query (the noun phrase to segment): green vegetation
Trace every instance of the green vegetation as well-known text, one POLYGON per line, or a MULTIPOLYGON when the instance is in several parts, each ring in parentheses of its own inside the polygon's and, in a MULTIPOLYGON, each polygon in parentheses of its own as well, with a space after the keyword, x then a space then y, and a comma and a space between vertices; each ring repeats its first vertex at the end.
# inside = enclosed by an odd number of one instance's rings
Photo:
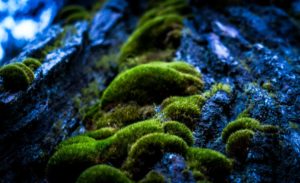
POLYGON ((76 182, 77 183, 122 183, 131 183, 132 181, 128 178, 127 178, 125 174, 118 169, 107 165, 98 165, 91 167, 84 171, 79 177, 76 182))
POLYGON ((222 134, 222 138, 224 142, 227 142, 228 139, 231 134, 237 131, 242 129, 257 130, 260 126, 260 122, 252 118, 240 118, 236 120, 231 122, 223 129, 222 134))
POLYGON ((230 173, 233 167, 232 168, 233 165, 232 160, 229 159, 224 155, 216 151, 210 149, 200 148, 189 148, 188 150, 187 157, 188 167, 189 165, 190 169, 196 171, 195 173, 199 172, 201 173, 202 172, 214 181, 218 182, 224 180, 230 173))
POLYGON ((96 124, 97 128, 108 127, 120 128, 124 126, 126 126, 132 123, 150 118, 155 114, 154 107, 149 105, 147 106, 140 106, 134 103, 130 103, 132 104, 120 105, 116 106, 115 108, 108 112, 103 114, 97 121, 96 124))
POLYGON ((191 129, 194 129, 197 121, 199 119, 201 111, 201 107, 202 107, 205 101, 205 99, 200 95, 191 95, 193 96, 183 97, 171 97, 164 100, 162 104, 163 109, 163 113, 169 118, 173 120, 182 122, 183 123, 191 129))
POLYGON ((91 18, 91 14, 82 6, 76 5, 70 5, 65 7, 64 7, 59 14, 59 18, 64 20, 64 22, 68 24, 72 23, 76 21, 83 20, 89 20, 91 18))
POLYGON ((36 59, 32 58, 28 58, 24 60, 23 63, 24 64, 28 67, 33 71, 37 70, 41 65, 40 61, 36 59))
POLYGON ((57 149, 59 149, 65 146, 71 145, 74 144, 82 143, 91 142, 91 143, 96 142, 96 140, 90 137, 86 136, 78 135, 80 136, 71 137, 66 140, 62 141, 57 147, 57 149))
POLYGON ((150 171, 154 164, 161 159, 164 153, 169 152, 181 154, 184 156, 186 154, 188 147, 186 143, 180 138, 176 136, 167 134, 159 133, 153 133, 140 138, 131 148, 126 161, 123 166, 123 170, 124 168, 134 180, 138 180, 142 178, 146 173, 150 171))
MULTIPOLYGON (((122 46, 119 58, 119 63, 121 67, 126 68, 126 63, 128 58, 132 58, 143 55, 143 54, 151 52, 159 52, 160 50, 164 50, 177 48, 180 42, 181 35, 182 34, 178 35, 178 31, 180 34, 183 24, 183 18, 180 16, 172 14, 172 15, 159 16, 146 22, 142 26, 137 28, 134 32, 128 39, 126 43, 122 46)), ((155 60, 162 60, 165 58, 155 58, 155 60)), ((152 61, 151 59, 147 61, 152 61)))
POLYGON ((175 121, 170 121, 163 123, 164 132, 173 135, 175 135, 182 138, 189 146, 192 146, 194 142, 193 135, 189 128, 185 125, 179 122, 175 121))
POLYGON ((80 143, 64 146, 56 151, 53 155, 48 162, 47 169, 47 177, 50 182, 75 182, 77 177, 79 176, 82 171, 91 166, 97 164, 97 159, 99 153, 96 148, 96 143, 80 143))
POLYGON ((162 175, 159 173, 155 171, 150 171, 143 179, 138 182, 139 183, 165 183, 165 179, 164 179, 163 175, 162 175))
POLYGON ((182 62, 167 63, 161 62, 156 62, 142 65, 135 67, 120 74, 114 79, 104 92, 102 98, 102 108, 111 108, 116 105, 120 103, 127 103, 131 101, 135 101, 138 105, 143 105, 155 103, 160 103, 164 99, 170 96, 177 95, 186 95, 195 94, 203 88, 203 81, 197 76, 190 74, 190 70, 194 70, 192 66, 186 63, 182 62), (185 72, 189 70, 189 73, 185 72))
POLYGON ((104 127, 106 128, 97 129, 99 130, 90 131, 82 135, 90 137, 94 139, 99 140, 105 139, 113 135, 117 132, 117 129, 110 127, 104 127))
POLYGON ((0 75, 3 79, 3 81, 4 89, 14 91, 23 90, 27 88, 32 82, 34 79, 34 73, 25 65, 21 63, 12 63, 14 64, 9 64, 2 67, 1 67, 0 71, 0 75))
POLYGON ((218 84, 214 84, 209 91, 204 92, 202 95, 204 97, 208 99, 209 98, 213 96, 219 91, 223 91, 230 95, 232 91, 231 87, 229 87, 231 86, 227 84, 217 83, 218 84))
POLYGON ((226 144, 226 151, 229 156, 234 157, 238 160, 242 161, 246 159, 248 153, 248 149, 251 142, 251 140, 255 132, 251 130, 247 129, 243 129, 245 130, 239 130, 231 134, 226 144))

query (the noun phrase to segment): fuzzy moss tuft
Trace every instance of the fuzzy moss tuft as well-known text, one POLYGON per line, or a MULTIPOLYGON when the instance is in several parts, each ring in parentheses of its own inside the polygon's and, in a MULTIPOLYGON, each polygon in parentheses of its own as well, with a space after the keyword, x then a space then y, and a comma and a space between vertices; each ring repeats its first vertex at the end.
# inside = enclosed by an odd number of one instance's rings
POLYGON ((139 183, 165 183, 165 179, 163 175, 155 171, 150 171, 143 179, 138 182, 139 183))
POLYGON ((139 180, 152 168, 154 164, 162 158, 163 154, 169 152, 176 153, 180 154, 184 156, 186 154, 188 147, 184 140, 179 137, 172 135, 160 133, 154 133, 145 136, 139 139, 131 148, 127 159, 122 168, 127 171, 131 177, 135 180, 139 180))
POLYGON ((199 95, 192 95, 194 96, 182 97, 171 97, 164 100, 162 104, 163 109, 163 113, 169 118, 173 120, 182 122, 183 123, 191 129, 194 129, 197 121, 199 118, 201 112, 201 108, 206 100, 201 96, 199 95))
POLYGON ((24 60, 23 63, 24 64, 28 67, 33 71, 37 70, 41 65, 40 61, 36 59, 32 58, 28 58, 24 60))
POLYGON ((229 175, 232 169, 233 164, 232 160, 228 159, 225 155, 216 151, 210 149, 200 148, 189 148, 188 150, 187 157, 187 161, 190 168, 194 171, 199 171, 210 177, 212 180, 217 182, 222 181, 229 175))
POLYGON ((166 133, 170 134, 175 135, 182 138, 189 146, 192 146, 194 142, 193 135, 189 128, 185 125, 176 121, 169 121, 164 123, 163 122, 163 126, 165 133, 166 133))
POLYGON ((203 87, 203 81, 199 77, 199 72, 195 77, 195 73, 191 74, 193 67, 187 63, 181 62, 170 63, 158 62, 154 62, 152 63, 146 64, 135 67, 120 74, 114 79, 104 92, 102 98, 102 108, 110 108, 120 103, 127 103, 134 100, 137 104, 142 105, 157 103, 159 103, 164 99, 170 96, 179 95, 187 95, 194 94, 200 91, 203 87))
POLYGON ((103 128, 96 130, 84 133, 83 136, 87 136, 97 140, 100 140, 105 139, 113 135, 117 132, 117 129, 116 128, 106 127, 104 128, 103 128))
POLYGON ((97 128, 108 127, 108 126, 116 128, 120 128, 124 126, 126 126, 134 122, 144 120, 153 117, 155 113, 154 106, 143 106, 143 107, 133 103, 132 104, 120 105, 117 106, 108 112, 103 114, 103 116, 98 119, 96 123, 97 128))
POLYGON ((62 147, 57 151, 53 155, 48 162, 47 167, 47 175, 49 182, 53 182, 57 183, 62 182, 75 182, 77 177, 79 176, 82 171, 91 166, 97 164, 98 153, 99 153, 96 149, 96 143, 77 143, 79 144, 74 144, 62 147))
POLYGON ((56 149, 60 149, 61 148, 69 145, 82 143, 86 143, 90 142, 91 143, 96 142, 96 140, 90 137, 79 135, 80 136, 71 137, 61 142, 56 148, 56 149))
POLYGON ((252 118, 240 118, 236 120, 231 122, 223 129, 222 134, 222 138, 223 142, 227 142, 228 139, 231 134, 239 130, 244 129, 255 130, 259 128, 260 126, 260 122, 252 118))
MULTIPOLYGON (((166 15, 164 16, 159 16, 146 22, 142 26, 137 28, 133 34, 129 37, 126 43, 122 46, 119 58, 119 63, 122 67, 126 67, 126 62, 128 58, 133 58, 141 55, 148 52, 156 52, 161 50, 172 49, 177 48, 180 42, 181 36, 177 34, 172 34, 179 31, 180 33, 183 26, 183 17, 176 15, 166 15)), ((163 59, 161 58, 155 58, 158 59, 163 59)))
POLYGON ((104 165, 97 165, 89 168, 82 173, 77 180, 76 183, 97 183, 101 182, 106 183, 132 183, 132 181, 122 172, 118 169, 107 165, 102 164, 104 165))
POLYGON ((12 64, 9 64, 2 67, 1 67, 0 71, 0 75, 3 79, 3 85, 6 90, 16 91, 25 89, 31 84, 34 79, 34 73, 25 65, 21 63, 16 63, 12 64))
POLYGON ((243 129, 245 130, 239 130, 231 134, 226 144, 226 151, 228 155, 235 158, 240 161, 242 161, 246 159, 248 153, 248 149, 251 142, 251 140, 255 132, 251 130, 247 129, 243 129))
POLYGON ((219 83, 212 85, 212 86, 210 90, 203 93, 202 96, 206 98, 209 98, 213 96, 219 91, 223 91, 227 93, 229 95, 231 94, 232 90, 230 86, 231 85, 220 83, 219 83))

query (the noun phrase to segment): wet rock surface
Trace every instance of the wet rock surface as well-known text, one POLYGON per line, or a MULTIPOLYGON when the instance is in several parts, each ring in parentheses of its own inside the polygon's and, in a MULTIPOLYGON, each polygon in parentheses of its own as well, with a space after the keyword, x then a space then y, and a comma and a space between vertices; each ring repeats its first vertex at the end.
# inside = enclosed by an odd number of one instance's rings
MULTIPOLYGON (((300 177, 297 171, 300 167, 300 96, 300 65, 300 38, 299 1, 294 1, 283 6, 279 3, 272 4, 253 1, 247 1, 247 5, 229 5, 221 9, 197 0, 190 2, 193 18, 185 18, 182 33, 181 43, 173 60, 184 61, 194 66, 201 72, 205 86, 205 90, 209 90, 216 83, 228 84, 232 89, 230 94, 223 91, 218 91, 206 101, 202 108, 194 134, 195 142, 194 146, 213 149, 226 154, 225 145, 221 138, 222 131, 229 122, 235 120, 239 114, 246 110, 247 117, 255 118, 263 124, 275 125, 279 127, 279 133, 257 132, 252 139, 246 160, 235 164, 234 169, 228 179, 229 182, 300 182, 300 177)), ((1 182, 46 182, 45 173, 45 166, 56 145, 61 141, 71 136, 83 133, 85 128, 72 99, 79 95, 81 89, 90 82, 95 80, 101 93, 116 75, 116 70, 94 70, 95 63, 105 55, 118 53, 120 46, 134 29, 139 15, 143 9, 143 3, 121 0, 109 0, 95 15, 91 22, 80 21, 74 24, 72 30, 66 33, 64 44, 60 47, 48 53, 42 65, 35 73, 35 80, 27 90, 14 93, 1 91, 0 98, 0 128, 1 132, 0 139, 1 165, 0 172, 1 182)), ((187 167, 184 157, 174 154, 166 153, 160 162, 155 165, 154 169, 172 182, 196 182, 190 171, 184 171, 187 167)), ((26 47, 22 53, 10 62, 20 62, 23 58, 36 56, 47 45, 54 41, 65 29, 60 25, 54 25, 26 47)))

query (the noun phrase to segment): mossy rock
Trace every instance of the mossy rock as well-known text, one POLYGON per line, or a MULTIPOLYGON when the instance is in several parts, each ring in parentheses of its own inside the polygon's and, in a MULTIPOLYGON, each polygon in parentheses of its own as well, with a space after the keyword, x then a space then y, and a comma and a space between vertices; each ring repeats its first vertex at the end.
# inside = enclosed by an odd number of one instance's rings
POLYGON ((231 157, 233 157, 240 161, 244 161, 246 158, 248 153, 248 149, 252 138, 255 133, 254 131, 247 129, 243 129, 245 130, 239 130, 231 134, 226 144, 226 150, 227 154, 231 157))
POLYGON ((139 183, 164 183, 166 182, 164 176, 161 174, 155 171, 150 171, 143 179, 138 182, 139 183))
POLYGON ((134 180, 139 180, 144 177, 147 172, 149 172, 154 165, 156 163, 162 158, 163 154, 168 152, 181 154, 181 155, 185 156, 186 152, 187 152, 188 146, 184 140, 179 137, 172 135, 160 133, 154 133, 145 136, 139 139, 131 148, 127 158, 122 168, 122 169, 126 170, 133 179, 134 180))
POLYGON ((197 93, 202 90, 203 86, 203 82, 199 76, 199 73, 195 74, 196 72, 192 66, 186 63, 182 62, 165 63, 163 62, 155 62, 146 64, 135 67, 119 74, 111 83, 104 92, 101 100, 102 100, 101 104, 103 109, 107 108, 111 108, 115 106, 120 103, 126 103, 133 101, 140 105, 144 105, 156 103, 160 103, 164 99, 170 96, 178 95, 179 96, 189 95, 197 93), (190 73, 193 71, 194 73, 190 73))
POLYGON ((76 183, 132 183, 132 182, 123 172, 116 168, 106 165, 102 164, 104 165, 96 165, 89 168, 82 173, 77 180, 76 183))
POLYGON ((179 122, 175 121, 170 121, 163 123, 164 132, 173 135, 175 135, 181 138, 190 146, 192 146, 194 143, 193 135, 190 129, 185 125, 179 122))
POLYGON ((108 127, 108 126, 116 128, 120 128, 124 126, 126 126, 134 122, 145 120, 154 116, 155 113, 154 106, 149 105, 147 106, 140 106, 136 104, 132 103, 133 104, 119 105, 117 106, 108 112, 103 114, 103 116, 98 119, 96 123, 97 128, 108 127))
POLYGON ((202 96, 198 95, 192 95, 194 96, 182 97, 171 97, 164 100, 162 104, 163 109, 163 113, 169 118, 172 120, 178 121, 183 123, 191 129, 193 130, 195 128, 196 124, 196 123, 199 119, 201 111, 201 108, 205 102, 205 100, 202 96))
POLYGON ((23 63, 24 64, 28 67, 33 71, 37 70, 41 65, 40 61, 36 59, 32 58, 28 58, 24 60, 23 63))
POLYGON ((6 90, 16 91, 25 89, 31 84, 34 79, 34 73, 25 65, 21 63, 16 63, 12 64, 9 64, 2 67, 1 67, 0 71, 0 75, 3 79, 3 85, 6 90))
POLYGON ((71 137, 61 142, 56 148, 56 149, 60 149, 61 148, 69 145, 82 143, 86 143, 90 142, 91 143, 96 142, 96 140, 90 137, 80 135, 80 136, 71 137))
POLYGON ((99 140, 105 139, 112 136, 113 135, 117 132, 117 129, 116 128, 108 127, 104 127, 106 128, 102 128, 97 130, 87 132, 83 134, 83 136, 87 136, 94 139, 99 140))
POLYGON ((229 96, 232 92, 232 90, 230 86, 231 85, 221 83, 217 83, 217 84, 212 85, 209 91, 204 92, 204 93, 201 95, 207 99, 210 98, 216 94, 217 92, 222 91, 226 92, 229 96))
POLYGON ((183 26, 183 17, 176 15, 167 15, 163 16, 160 16, 150 20, 145 23, 140 27, 137 28, 124 44, 121 49, 119 59, 120 68, 125 67, 126 69, 126 63, 128 58, 133 58, 141 55, 144 53, 161 51, 159 50, 173 49, 178 47, 180 43, 180 34, 178 38, 178 30, 180 33, 183 26))
POLYGON ((228 176, 232 170, 233 166, 233 162, 224 155, 221 153, 210 149, 200 148, 190 148, 188 149, 187 158, 188 166, 194 171, 198 171, 202 172, 206 175, 214 182, 225 182, 226 176, 228 176))
POLYGON ((79 144, 74 144, 62 147, 57 151, 54 154, 49 160, 47 166, 47 177, 49 182, 61 183, 70 182, 75 182, 78 176, 87 168, 96 164, 98 159, 99 153, 96 147, 96 143, 77 143, 79 144))
POLYGON ((223 142, 227 142, 228 139, 231 134, 239 130, 245 129, 254 130, 254 131, 260 127, 260 122, 252 118, 239 118, 236 120, 231 122, 223 129, 222 134, 222 138, 223 142))

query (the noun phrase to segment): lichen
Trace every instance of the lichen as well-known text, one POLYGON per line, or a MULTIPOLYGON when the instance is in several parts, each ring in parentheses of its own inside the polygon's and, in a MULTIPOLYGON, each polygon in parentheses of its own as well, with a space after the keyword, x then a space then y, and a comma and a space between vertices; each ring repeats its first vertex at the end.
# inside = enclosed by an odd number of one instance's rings
POLYGON ((111 166, 102 164, 103 165, 96 165, 89 168, 84 171, 79 177, 76 182, 77 183, 97 183, 101 182, 106 183, 132 183, 132 182, 123 172, 116 168, 112 167, 111 166))
POLYGON ((156 103, 160 103, 164 99, 170 96, 179 95, 187 95, 194 94, 200 91, 203 87, 203 81, 199 77, 199 73, 196 75, 191 73, 193 67, 183 62, 166 63, 162 62, 156 62, 138 66, 121 73, 113 80, 104 92, 101 100, 101 104, 103 109, 111 108, 116 105, 122 103, 126 103, 133 101, 140 105, 144 105, 156 103))
POLYGON ((164 153, 169 152, 176 153, 180 154, 184 156, 186 154, 188 147, 184 140, 179 137, 172 135, 160 133, 153 133, 140 138, 131 148, 128 157, 122 168, 127 171, 134 180, 138 180, 142 178, 153 166, 157 161, 161 159, 164 153))
POLYGON ((183 97, 171 97, 166 99, 162 102, 162 106, 163 110, 162 110, 166 117, 179 122, 183 123, 191 129, 194 129, 196 125, 197 120, 199 120, 200 115, 201 111, 201 107, 202 107, 205 101, 205 99, 200 95, 191 95, 193 96, 183 97))

